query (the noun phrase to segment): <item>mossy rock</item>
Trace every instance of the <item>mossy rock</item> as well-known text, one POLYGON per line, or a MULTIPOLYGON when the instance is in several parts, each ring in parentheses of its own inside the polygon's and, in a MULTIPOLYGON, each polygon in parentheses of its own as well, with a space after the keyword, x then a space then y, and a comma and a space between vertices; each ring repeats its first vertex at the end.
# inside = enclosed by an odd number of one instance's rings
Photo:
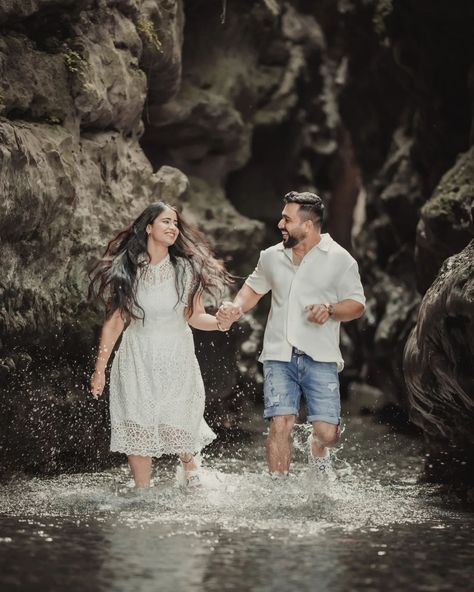
POLYGON ((421 209, 421 216, 417 231, 417 259, 418 279, 420 290, 425 291, 431 284, 440 268, 443 261, 448 257, 462 250, 474 236, 473 214, 474 208, 474 147, 467 152, 461 155, 455 164, 442 178, 433 195, 421 209))

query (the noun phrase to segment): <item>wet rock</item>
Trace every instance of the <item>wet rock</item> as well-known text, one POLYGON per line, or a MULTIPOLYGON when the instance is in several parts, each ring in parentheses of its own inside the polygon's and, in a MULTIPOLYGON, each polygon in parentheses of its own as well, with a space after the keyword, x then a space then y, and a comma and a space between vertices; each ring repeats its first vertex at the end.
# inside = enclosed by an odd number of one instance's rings
POLYGON ((83 13, 74 27, 75 38, 64 48, 64 56, 70 72, 75 106, 82 128, 123 130, 129 132, 137 129, 140 123, 146 96, 146 76, 139 66, 142 49, 142 43, 133 22, 116 10, 108 8, 90 13, 83 13))
POLYGON ((184 18, 182 0, 143 0, 140 4, 139 13, 136 20, 136 26, 143 44, 143 51, 139 66, 146 74, 148 82, 147 101, 149 108, 155 107, 163 104, 174 98, 179 90, 181 82, 182 66, 182 53, 184 18))
POLYGON ((438 479, 447 480, 459 479, 472 482, 474 459, 473 427, 474 409, 474 374, 472 362, 474 355, 474 240, 464 250, 446 260, 433 284, 426 293, 420 307, 417 323, 407 342, 404 355, 404 368, 409 396, 411 420, 422 429, 433 454, 427 464, 428 474, 438 479))
POLYGON ((367 190, 366 205, 366 219, 356 240, 356 251, 367 296, 366 315, 357 323, 358 329, 353 339, 364 349, 359 361, 363 370, 362 375, 371 385, 382 390, 390 404, 406 407, 406 392, 402 368, 403 346, 416 320, 417 309, 421 300, 416 288, 415 269, 413 253, 414 249, 417 213, 422 201, 419 176, 414 170, 410 159, 412 144, 405 131, 401 129, 396 133, 385 163, 367 190))
POLYGON ((170 166, 162 166, 154 175, 157 185, 157 189, 161 199, 171 203, 178 203, 186 200, 185 195, 189 187, 189 180, 187 176, 178 169, 170 166))
POLYGON ((383 392, 386 403, 406 407, 405 383, 402 370, 403 350, 405 342, 415 322, 420 298, 416 291, 400 280, 396 281, 386 273, 372 270, 372 276, 366 278, 366 314, 352 329, 352 338, 357 354, 355 366, 361 368, 360 378, 383 392))
POLYGON ((244 273, 250 269, 249 261, 253 261, 258 254, 263 238, 263 224, 259 221, 250 219, 240 214, 226 198, 224 191, 220 186, 209 183, 198 177, 190 177, 190 186, 185 198, 183 206, 183 212, 187 217, 201 228, 219 254, 225 257, 226 262, 235 273, 244 273))
POLYGON ((62 54, 51 55, 37 50, 34 43, 25 36, 21 35, 7 35, 0 39, 0 114, 11 117, 38 120, 53 123, 60 123, 73 117, 74 113, 68 78, 68 72, 62 54))
POLYGON ((0 24, 9 19, 19 20, 33 15, 42 9, 48 9, 61 7, 64 8, 79 4, 83 6, 90 4, 90 0, 0 0, 0 24))
POLYGON ((417 274, 420 290, 424 291, 429 287, 440 268, 441 264, 446 258, 462 249, 474 236, 474 147, 459 157, 455 165, 444 175, 432 196, 423 206, 417 231, 417 247, 416 252, 417 274))

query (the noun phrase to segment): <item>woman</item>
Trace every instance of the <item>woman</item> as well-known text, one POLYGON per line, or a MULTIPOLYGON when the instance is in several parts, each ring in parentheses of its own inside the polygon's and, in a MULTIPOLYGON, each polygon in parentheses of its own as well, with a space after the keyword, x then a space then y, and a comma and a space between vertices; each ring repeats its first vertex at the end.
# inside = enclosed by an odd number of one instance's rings
POLYGON ((163 202, 156 202, 147 207, 131 226, 110 242, 103 258, 92 272, 89 295, 102 300, 106 305, 106 319, 102 328, 95 369, 91 379, 91 390, 94 397, 102 395, 105 384, 105 370, 114 345, 128 323, 112 366, 110 384, 111 450, 127 454, 136 488, 149 488, 152 458, 171 453, 179 454, 187 486, 200 485, 197 462, 193 456, 216 437, 203 418, 205 396, 203 383, 195 353, 191 326, 201 330, 227 330, 230 325, 224 326, 217 321, 216 317, 206 313, 202 301, 203 292, 215 296, 232 280, 221 263, 214 258, 202 234, 186 223, 174 207, 163 202))

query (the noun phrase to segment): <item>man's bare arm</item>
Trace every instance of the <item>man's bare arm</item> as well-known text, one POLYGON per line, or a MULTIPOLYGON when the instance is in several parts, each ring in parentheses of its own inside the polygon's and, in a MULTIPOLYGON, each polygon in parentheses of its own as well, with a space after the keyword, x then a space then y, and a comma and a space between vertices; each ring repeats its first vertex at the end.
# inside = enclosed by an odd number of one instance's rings
POLYGON ((254 307, 264 295, 256 292, 246 284, 244 284, 236 296, 233 302, 223 302, 216 315, 219 323, 226 324, 232 323, 239 319, 241 315, 254 307))
POLYGON ((347 299, 336 303, 332 303, 332 315, 330 315, 326 304, 315 304, 307 306, 306 309, 309 313, 307 318, 311 322, 319 324, 323 324, 330 318, 336 321, 347 322, 361 317, 365 309, 364 305, 357 301, 351 299, 347 299))
POLYGON ((234 300, 233 304, 241 309, 243 313, 244 313, 253 308, 259 302, 263 295, 256 292, 247 284, 244 284, 236 296, 234 300))

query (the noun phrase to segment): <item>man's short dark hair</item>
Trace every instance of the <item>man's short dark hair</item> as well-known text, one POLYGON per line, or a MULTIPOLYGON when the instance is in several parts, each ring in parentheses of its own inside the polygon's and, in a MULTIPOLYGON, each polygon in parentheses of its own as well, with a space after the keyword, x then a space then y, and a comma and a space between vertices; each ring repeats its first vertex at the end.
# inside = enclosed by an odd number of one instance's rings
POLYGON ((315 226, 321 227, 323 222, 325 206, 323 201, 317 194, 309 192, 301 192, 291 191, 284 196, 284 204, 295 203, 300 206, 298 212, 305 220, 310 219, 315 226))

